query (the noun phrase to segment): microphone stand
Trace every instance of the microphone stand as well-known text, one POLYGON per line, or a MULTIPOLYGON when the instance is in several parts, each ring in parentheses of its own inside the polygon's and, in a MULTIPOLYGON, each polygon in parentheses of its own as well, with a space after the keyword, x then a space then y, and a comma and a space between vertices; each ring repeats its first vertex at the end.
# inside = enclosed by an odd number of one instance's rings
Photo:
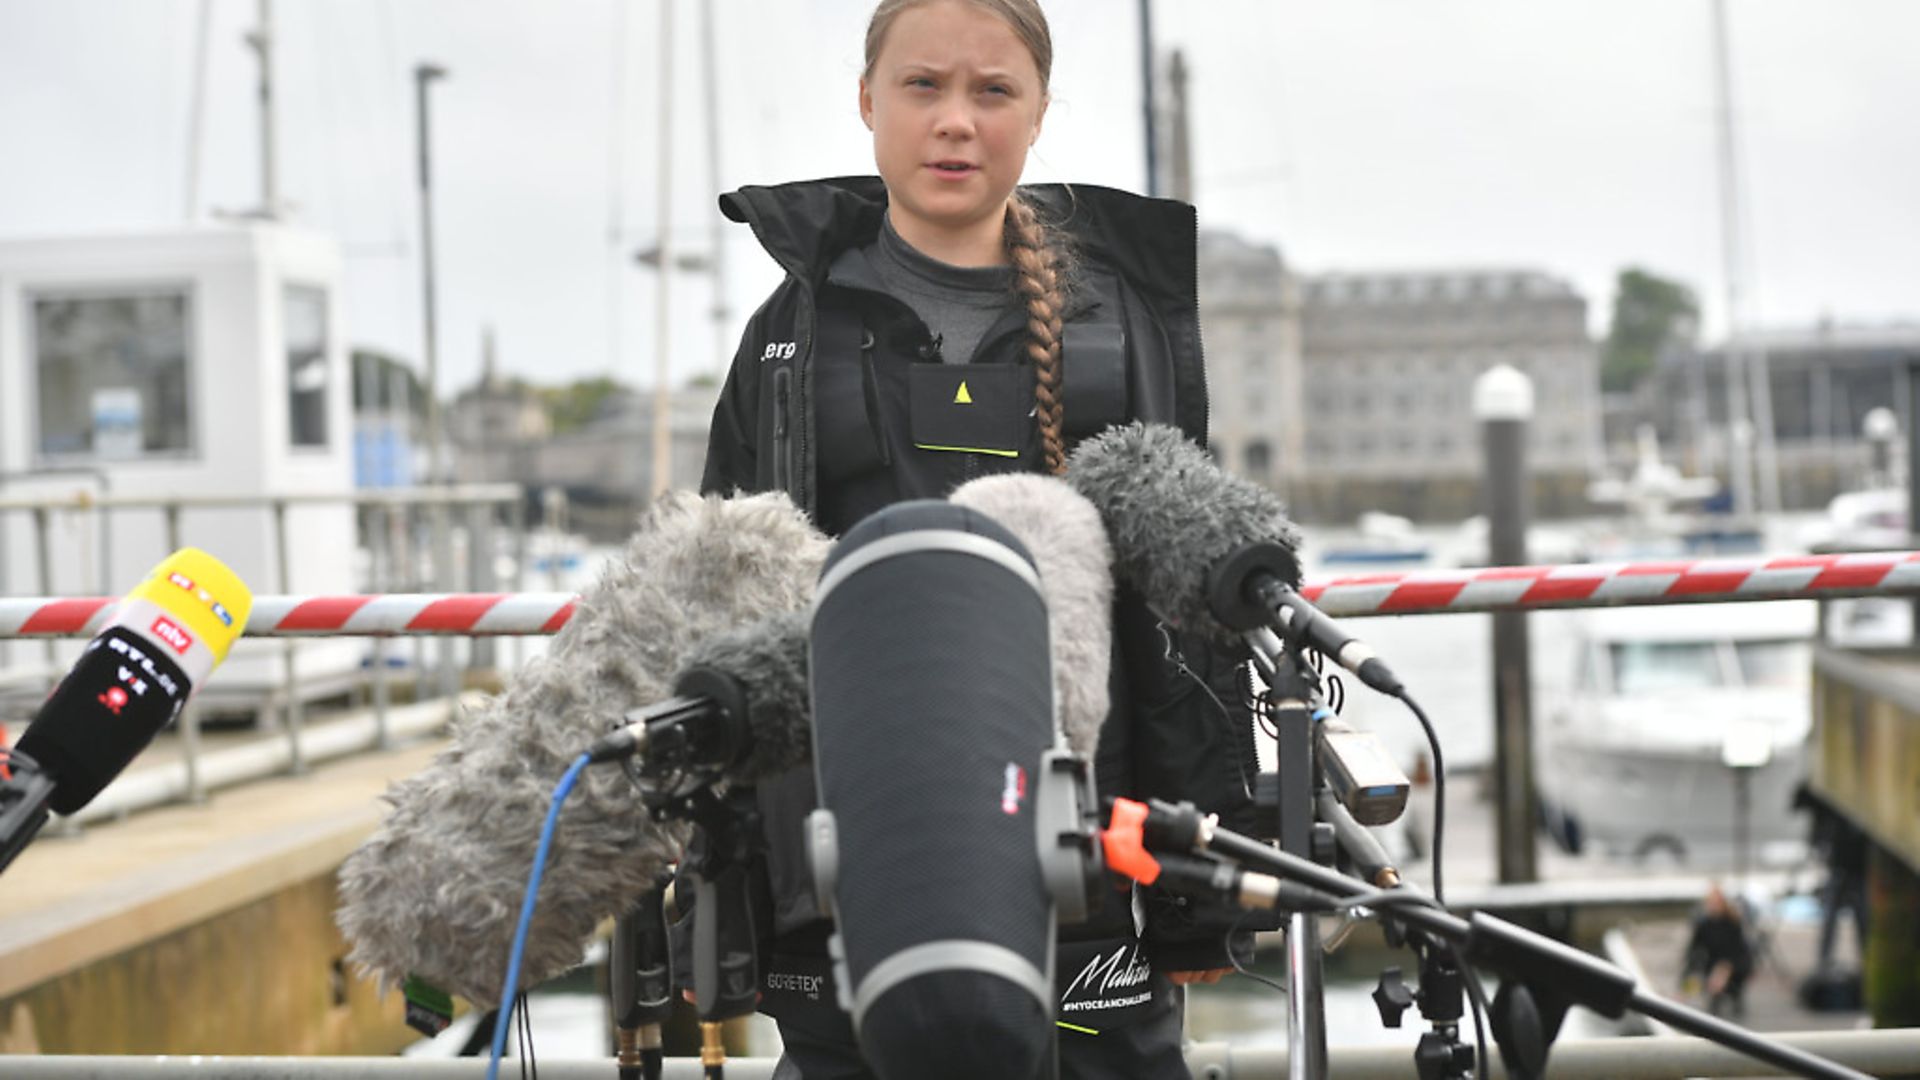
MULTIPOLYGON (((1220 891, 1255 909, 1286 905, 1299 911, 1318 906, 1346 907, 1343 901, 1364 897, 1369 906, 1392 909, 1392 917, 1438 941, 1452 942, 1467 962, 1493 969, 1524 985, 1552 986, 1559 996, 1616 1020, 1631 1010, 1789 1072, 1819 1080, 1869 1080, 1865 1074, 1767 1038, 1719 1018, 1639 988, 1634 977, 1595 956, 1479 911, 1464 919, 1442 910, 1409 888, 1378 892, 1328 867, 1275 848, 1260 840, 1225 830, 1187 804, 1175 805, 1154 801, 1140 824, 1150 850, 1156 843, 1180 851, 1211 855, 1261 871, 1232 882, 1220 882, 1220 891)), ((1545 1047, 1537 1047, 1532 1060, 1508 1063, 1517 1074, 1544 1075, 1545 1047)))
POLYGON ((694 887, 693 984, 702 1037, 701 1058, 707 1080, 723 1080, 726 1055, 721 1031, 723 1021, 753 1012, 758 1000, 760 979, 749 870, 750 858, 762 832, 752 790, 734 787, 722 798, 705 785, 666 807, 655 807, 656 814, 673 814, 695 823, 706 843, 693 845, 681 868, 694 887))
POLYGON ((630 911, 616 918, 609 960, 609 993, 614 1013, 619 1080, 660 1080, 663 1069, 662 1026, 671 1013, 672 1001, 671 953, 664 910, 665 893, 673 878, 663 871, 630 911))
MULTIPOLYGON (((1267 686, 1265 711, 1275 724, 1276 764, 1273 786, 1260 794, 1271 797, 1277 814, 1274 831, 1281 850, 1306 861, 1316 858, 1318 770, 1316 766, 1315 726, 1321 710, 1318 676, 1306 661, 1299 641, 1283 642, 1269 629, 1261 628, 1244 634, 1267 686)), ((1324 993, 1324 958, 1315 914, 1303 909, 1289 913, 1286 933, 1288 985, 1289 1080, 1314 1080, 1327 1074, 1328 1064, 1324 993)))

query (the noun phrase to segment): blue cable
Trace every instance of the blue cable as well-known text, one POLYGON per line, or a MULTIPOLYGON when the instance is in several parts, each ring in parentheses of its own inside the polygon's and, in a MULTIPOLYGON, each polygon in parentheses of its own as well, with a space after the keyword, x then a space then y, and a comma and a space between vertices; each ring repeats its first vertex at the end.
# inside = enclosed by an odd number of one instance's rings
POLYGON ((544 872, 557 823, 564 801, 591 760, 591 756, 584 752, 574 761, 557 786, 539 839, 533 867, 513 940, 505 985, 495 1023, 487 1080, 497 1080, 522 962, 525 944, 536 903, 538 888, 544 872))

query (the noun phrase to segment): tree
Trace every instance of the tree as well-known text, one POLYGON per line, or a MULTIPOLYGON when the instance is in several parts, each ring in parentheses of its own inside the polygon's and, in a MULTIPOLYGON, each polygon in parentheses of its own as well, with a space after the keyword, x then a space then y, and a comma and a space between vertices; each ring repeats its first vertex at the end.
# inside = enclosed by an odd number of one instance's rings
POLYGON ((556 435, 582 429, 595 417, 610 396, 624 391, 625 387, 616 380, 606 376, 597 376, 592 378, 580 379, 559 387, 544 387, 539 390, 552 422, 552 430, 556 435))
POLYGON ((1601 368, 1603 391, 1628 391, 1653 371, 1662 350, 1677 342, 1691 343, 1698 323, 1699 303, 1692 289, 1685 284, 1662 277, 1637 267, 1629 267, 1619 272, 1610 331, 1603 350, 1601 368))

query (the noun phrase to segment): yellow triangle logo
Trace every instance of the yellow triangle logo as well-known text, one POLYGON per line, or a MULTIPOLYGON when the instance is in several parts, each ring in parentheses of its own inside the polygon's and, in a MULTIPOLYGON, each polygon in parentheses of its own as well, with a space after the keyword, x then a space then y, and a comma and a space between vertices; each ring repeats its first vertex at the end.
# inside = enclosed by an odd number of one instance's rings
POLYGON ((973 399, 964 380, 959 385, 954 401, 955 404, 965 404, 969 405, 973 404, 973 399))

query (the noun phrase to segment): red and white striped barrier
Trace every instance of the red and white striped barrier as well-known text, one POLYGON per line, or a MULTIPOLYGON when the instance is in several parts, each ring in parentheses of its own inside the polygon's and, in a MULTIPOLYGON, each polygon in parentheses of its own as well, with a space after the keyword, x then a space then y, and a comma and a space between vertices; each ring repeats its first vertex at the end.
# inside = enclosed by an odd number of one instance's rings
MULTIPOLYGON (((1863 553, 1415 571, 1341 576, 1306 580, 1301 592, 1331 616, 1351 616, 1873 596, 1920 595, 1920 552, 1863 553)), ((321 596, 256 596, 246 631, 248 637, 358 636, 489 636, 553 634, 571 617, 579 597, 563 593, 409 594, 321 596)), ((118 598, 0 599, 0 639, 28 637, 91 637, 111 620, 118 598)))
POLYGON ((1301 593, 1332 616, 1515 610, 1786 599, 1815 599, 1920 593, 1920 552, 1878 552, 1831 555, 1808 555, 1418 571, 1356 575, 1305 581, 1301 593))
MULTIPOLYGON (((568 593, 520 593, 516 594, 408 594, 316 596, 255 596, 245 633, 249 637, 364 636, 492 636, 553 634, 572 616, 579 597, 568 593)), ((118 598, 81 598, 77 599, 0 599, 0 637, 90 637, 109 623, 119 603, 118 598)))

